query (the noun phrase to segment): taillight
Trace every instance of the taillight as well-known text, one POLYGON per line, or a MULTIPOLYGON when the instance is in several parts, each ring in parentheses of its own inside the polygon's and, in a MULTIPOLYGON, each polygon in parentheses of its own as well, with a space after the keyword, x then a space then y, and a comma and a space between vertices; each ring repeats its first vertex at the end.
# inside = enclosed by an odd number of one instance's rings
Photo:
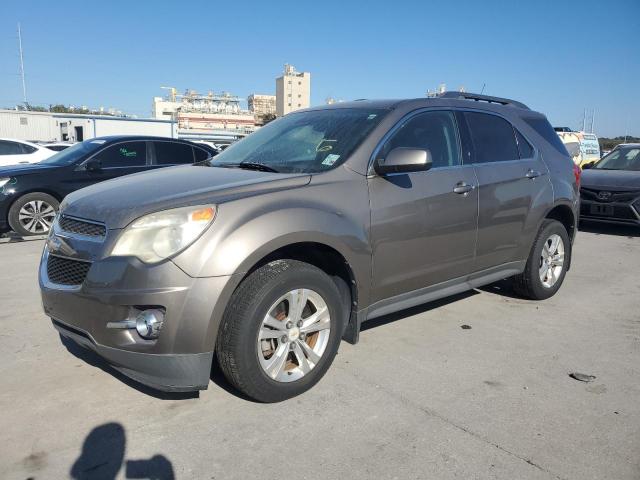
POLYGON ((576 183, 578 188, 580 188, 580 183, 582 170, 579 166, 574 163, 573 164, 574 175, 575 177, 576 183))

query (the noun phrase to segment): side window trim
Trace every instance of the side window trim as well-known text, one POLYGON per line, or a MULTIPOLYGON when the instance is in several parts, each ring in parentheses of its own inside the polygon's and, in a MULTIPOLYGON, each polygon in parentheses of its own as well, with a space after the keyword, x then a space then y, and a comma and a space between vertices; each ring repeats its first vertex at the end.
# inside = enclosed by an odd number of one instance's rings
POLYGON ((367 171, 369 176, 375 174, 373 168, 378 155, 384 146, 403 125, 415 117, 422 114, 432 112, 448 112, 452 115, 456 136, 458 155, 460 162, 458 165, 434 167, 427 171, 458 168, 464 165, 462 153, 462 148, 460 131, 454 109, 450 107, 424 107, 409 112, 399 119, 385 134, 376 145, 369 159, 367 171))
POLYGON ((509 163, 532 159, 537 157, 538 150, 534 144, 523 134, 515 126, 509 119, 499 113, 485 110, 469 108, 458 108, 457 111, 460 112, 467 132, 469 136, 470 147, 472 160, 471 163, 478 165, 485 165, 495 163, 509 163), (473 142, 464 112, 482 113, 483 114, 492 115, 502 119, 512 126, 514 139, 518 152, 519 158, 506 161, 494 162, 476 162, 475 146, 473 142), (521 158, 517 139, 516 130, 527 140, 532 147, 533 151, 533 156, 528 158, 521 158))

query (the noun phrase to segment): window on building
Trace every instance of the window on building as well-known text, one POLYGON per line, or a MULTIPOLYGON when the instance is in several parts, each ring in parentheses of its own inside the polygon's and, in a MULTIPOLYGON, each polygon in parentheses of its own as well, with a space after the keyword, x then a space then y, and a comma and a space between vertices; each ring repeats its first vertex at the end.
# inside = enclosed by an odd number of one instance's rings
POLYGON ((194 162, 193 150, 190 145, 176 142, 166 141, 159 141, 154 142, 155 150, 156 164, 161 165, 186 164, 190 164, 194 162))
POLYGON ((298 85, 301 85, 302 84, 300 80, 298 83, 298 85))
POLYGON ((457 133, 453 113, 444 111, 420 113, 410 118, 394 132, 393 136, 387 141, 379 154, 379 158, 385 158, 391 150, 398 147, 428 150, 431 155, 433 168, 460 165, 460 158, 457 133))
POLYGON ((20 125, 28 125, 28 118, 26 117, 20 117, 20 125))
POLYGON ((103 168, 129 167, 146 165, 146 142, 140 141, 138 142, 126 142, 117 144, 109 147, 97 154, 95 157, 100 160, 103 168))
POLYGON ((302 104, 298 103, 298 107, 301 107, 301 105, 302 104))
POLYGON ((512 125, 502 118, 495 115, 475 112, 465 112, 465 117, 470 130, 470 133, 475 152, 475 163, 481 163, 496 162, 514 160, 519 159, 519 154, 514 133, 514 129, 512 125))
POLYGON ((293 105, 290 103, 288 103, 288 106, 290 107, 293 105))

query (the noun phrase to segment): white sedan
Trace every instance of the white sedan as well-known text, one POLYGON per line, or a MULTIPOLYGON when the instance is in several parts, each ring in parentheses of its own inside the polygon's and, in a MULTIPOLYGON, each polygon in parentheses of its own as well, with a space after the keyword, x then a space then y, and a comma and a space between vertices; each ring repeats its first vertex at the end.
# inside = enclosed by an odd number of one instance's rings
POLYGON ((57 153, 43 146, 30 142, 21 140, 0 138, 0 166, 4 166, 25 163, 37 163, 57 153))

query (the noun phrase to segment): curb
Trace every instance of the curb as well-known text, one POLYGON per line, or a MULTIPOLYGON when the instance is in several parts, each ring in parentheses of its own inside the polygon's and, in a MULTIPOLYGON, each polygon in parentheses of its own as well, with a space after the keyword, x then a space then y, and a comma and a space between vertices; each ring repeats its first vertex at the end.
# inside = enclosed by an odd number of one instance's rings
POLYGON ((23 242, 41 240, 45 240, 48 235, 39 235, 29 236, 25 237, 14 234, 10 234, 0 238, 0 244, 16 243, 23 242))

